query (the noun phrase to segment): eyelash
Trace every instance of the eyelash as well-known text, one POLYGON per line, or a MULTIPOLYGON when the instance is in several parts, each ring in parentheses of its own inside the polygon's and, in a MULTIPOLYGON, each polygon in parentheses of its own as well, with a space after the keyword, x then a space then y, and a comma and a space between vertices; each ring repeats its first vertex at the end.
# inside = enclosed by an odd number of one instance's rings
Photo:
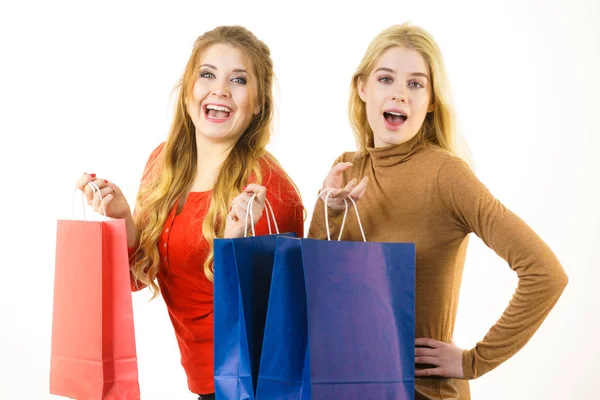
MULTIPOLYGON (((246 85, 247 83, 247 79, 243 77, 237 77, 232 79, 234 82, 242 85, 246 85)), ((207 79, 214 79, 215 77, 215 75, 213 73, 209 72, 204 72, 200 74, 200 77, 207 79)))
MULTIPOLYGON (((390 83, 392 82, 392 78, 385 76, 380 78, 379 77, 378 81, 384 83, 390 83)), ((409 83, 409 87, 415 87, 416 84, 416 88, 423 88, 423 85, 416 81, 410 81, 409 83)))

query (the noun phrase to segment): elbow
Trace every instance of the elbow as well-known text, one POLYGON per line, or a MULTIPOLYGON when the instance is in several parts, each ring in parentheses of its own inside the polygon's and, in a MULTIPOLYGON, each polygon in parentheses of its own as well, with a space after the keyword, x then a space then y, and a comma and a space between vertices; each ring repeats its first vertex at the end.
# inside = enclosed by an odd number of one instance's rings
POLYGON ((560 296, 567 286, 569 282, 569 278, 563 268, 559 265, 558 267, 554 269, 555 272, 548 276, 548 284, 549 288, 548 289, 558 297, 560 296))

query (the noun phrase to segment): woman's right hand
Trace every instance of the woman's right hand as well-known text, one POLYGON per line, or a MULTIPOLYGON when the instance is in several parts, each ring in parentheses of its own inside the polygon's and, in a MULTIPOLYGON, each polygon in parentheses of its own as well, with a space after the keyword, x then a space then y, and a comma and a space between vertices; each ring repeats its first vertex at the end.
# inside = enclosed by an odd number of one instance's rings
POLYGON ((88 204, 98 213, 104 215, 104 210, 106 211, 106 216, 115 219, 125 219, 131 216, 131 209, 119 187, 108 180, 97 178, 95 174, 90 174, 84 173, 80 179, 76 182, 76 187, 83 192, 88 204), (94 190, 88 183, 93 182, 100 190, 101 198, 98 198, 97 191, 94 203, 94 190))
MULTIPOLYGON (((349 196, 357 203, 364 195, 366 191, 368 181, 368 177, 364 177, 358 184, 357 179, 352 180, 342 189, 343 178, 342 177, 342 173, 348 169, 353 164, 348 162, 340 162, 334 166, 326 177, 323 182, 322 191, 329 188, 336 189, 332 191, 327 200, 327 206, 332 209, 337 210, 344 210, 346 206, 344 199, 349 196)), ((327 192, 322 192, 321 198, 325 203, 327 192)))

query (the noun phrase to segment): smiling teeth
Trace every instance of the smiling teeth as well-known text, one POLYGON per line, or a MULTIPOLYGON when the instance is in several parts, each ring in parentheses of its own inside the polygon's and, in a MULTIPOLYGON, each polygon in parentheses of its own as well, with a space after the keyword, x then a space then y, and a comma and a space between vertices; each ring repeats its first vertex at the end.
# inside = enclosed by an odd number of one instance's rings
POLYGON ((215 105, 208 105, 205 107, 209 110, 221 111, 226 112, 231 112, 231 108, 230 110, 229 108, 215 105))
POLYGON ((387 113, 391 115, 398 116, 404 116, 405 118, 405 115, 401 113, 389 111, 387 113))

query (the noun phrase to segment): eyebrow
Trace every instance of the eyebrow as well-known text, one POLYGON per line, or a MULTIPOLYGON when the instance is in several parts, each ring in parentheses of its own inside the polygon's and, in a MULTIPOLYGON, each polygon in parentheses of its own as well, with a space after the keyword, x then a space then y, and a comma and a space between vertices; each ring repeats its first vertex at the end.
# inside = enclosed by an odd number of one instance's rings
MULTIPOLYGON (((409 74, 409 75, 414 76, 420 76, 425 78, 429 80, 430 79, 428 75, 424 73, 418 72, 414 72, 409 74)), ((397 72, 392 69, 385 67, 380 67, 382 68, 378 68, 375 72, 383 71, 384 72, 394 73, 397 72)))
MULTIPOLYGON (((218 70, 219 69, 215 66, 211 64, 202 64, 201 67, 207 67, 216 70, 218 70)), ((233 72, 240 73, 246 73, 247 75, 247 71, 244 69, 233 69, 232 73, 233 72)))

